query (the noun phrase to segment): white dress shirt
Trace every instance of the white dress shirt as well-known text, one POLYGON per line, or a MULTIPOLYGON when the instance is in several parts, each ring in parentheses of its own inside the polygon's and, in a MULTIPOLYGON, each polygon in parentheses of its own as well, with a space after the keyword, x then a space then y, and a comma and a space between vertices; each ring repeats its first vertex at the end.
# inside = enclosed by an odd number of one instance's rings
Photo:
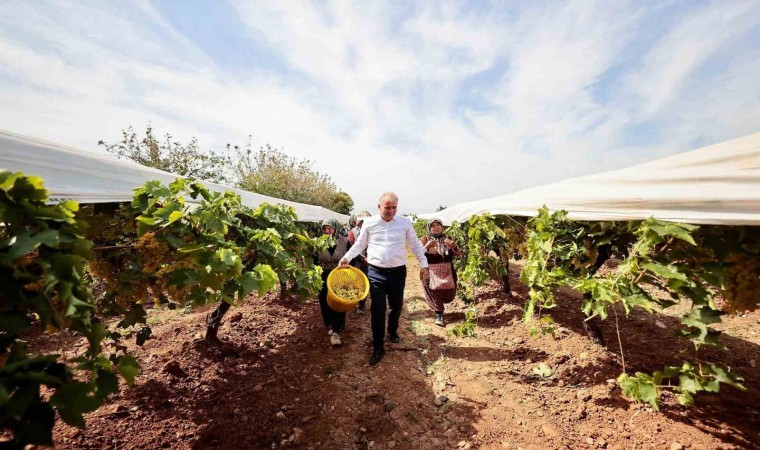
POLYGON ((371 265, 384 268, 392 268, 405 265, 407 261, 407 253, 406 246, 409 246, 419 261, 421 268, 428 268, 428 263, 424 254, 424 250, 414 230, 411 220, 405 217, 396 215, 389 223, 385 221, 379 215, 365 218, 358 238, 343 258, 350 261, 366 248, 368 261, 371 265))

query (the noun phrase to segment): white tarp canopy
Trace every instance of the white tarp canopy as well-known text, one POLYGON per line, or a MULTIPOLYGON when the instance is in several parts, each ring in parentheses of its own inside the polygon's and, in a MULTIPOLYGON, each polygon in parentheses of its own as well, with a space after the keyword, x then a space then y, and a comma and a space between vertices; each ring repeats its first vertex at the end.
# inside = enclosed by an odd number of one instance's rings
MULTIPOLYGON (((158 180, 165 184, 173 182, 178 176, 171 173, 143 166, 128 160, 121 160, 111 155, 94 153, 0 130, 0 170, 18 171, 41 177, 52 199, 69 199, 84 203, 125 202, 132 200, 134 189, 151 180, 158 180)), ((260 203, 282 204, 294 207, 299 220, 307 222, 327 220, 333 218, 342 223, 347 223, 348 216, 317 206, 283 200, 209 182, 202 181, 209 190, 220 192, 229 190, 240 194, 245 205, 256 209, 260 203)), ((188 197, 187 202, 194 201, 188 197)))
POLYGON ((496 215, 535 216, 538 209, 545 205, 551 210, 568 210, 570 219, 596 221, 621 220, 636 220, 654 217, 661 220, 697 224, 744 225, 760 225, 760 132, 744 137, 653 161, 624 169, 588 176, 579 177, 518 191, 501 196, 458 204, 435 213, 418 215, 424 219, 440 218, 447 226, 453 221, 464 222, 474 215, 489 213, 496 215))

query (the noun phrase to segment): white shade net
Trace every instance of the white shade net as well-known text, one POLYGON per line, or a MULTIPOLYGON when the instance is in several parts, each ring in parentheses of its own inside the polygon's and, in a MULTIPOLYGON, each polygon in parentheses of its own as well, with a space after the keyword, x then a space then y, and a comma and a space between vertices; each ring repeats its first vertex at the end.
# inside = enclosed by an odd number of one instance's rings
MULTIPOLYGON (((128 160, 122 160, 110 155, 94 153, 0 130, 0 170, 8 170, 41 177, 45 181, 45 186, 53 200, 69 199, 84 203, 125 202, 133 199, 133 189, 140 187, 147 181, 158 180, 165 184, 171 183, 180 176, 171 173, 143 166, 128 160)), ((243 204, 256 209, 260 203, 281 204, 293 207, 300 221, 308 222, 335 219, 342 223, 347 222, 348 216, 317 206, 288 201, 254 193, 214 183, 202 181, 209 190, 218 192, 231 191, 240 194, 243 204)), ((186 201, 193 203, 193 199, 187 198, 186 201)))
POLYGON ((424 219, 440 218, 445 224, 468 221, 473 215, 488 213, 496 215, 535 216, 543 204, 552 210, 568 210, 570 219, 594 221, 623 220, 637 220, 652 217, 662 220, 697 224, 760 225, 760 132, 751 135, 627 168, 594 175, 574 178, 518 191, 504 195, 455 205, 438 212, 418 215, 424 219))

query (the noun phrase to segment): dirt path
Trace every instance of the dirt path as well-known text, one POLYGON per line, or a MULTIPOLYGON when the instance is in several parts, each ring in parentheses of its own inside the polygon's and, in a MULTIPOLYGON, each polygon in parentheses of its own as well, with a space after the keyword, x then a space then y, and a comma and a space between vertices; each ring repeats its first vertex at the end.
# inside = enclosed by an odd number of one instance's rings
MULTIPOLYGON (((106 448, 238 449, 253 448, 329 449, 558 448, 747 448, 760 442, 760 385, 755 368, 760 356, 757 314, 728 320, 732 335, 723 337, 729 348, 717 355, 748 378, 745 394, 729 388, 721 398, 702 396, 698 405, 688 410, 668 398, 661 413, 625 400, 612 380, 621 372, 613 323, 605 324, 604 333, 613 344, 603 348, 583 335, 577 304, 556 310, 557 336, 530 337, 527 326, 520 322, 522 300, 501 294, 495 285, 480 291, 478 337, 456 339, 432 324, 432 315, 424 303, 416 263, 410 263, 400 344, 388 344, 386 356, 380 364, 369 368, 370 340, 369 317, 349 314, 341 348, 331 348, 314 299, 306 303, 274 296, 250 300, 230 313, 219 334, 235 347, 222 352, 194 341, 203 333, 203 318, 210 307, 186 313, 167 311, 150 313, 155 336, 142 348, 133 349, 144 370, 133 389, 125 389, 88 418, 86 431, 59 425, 56 430, 57 448, 95 449, 106 448), (532 370, 543 362, 553 373, 540 378, 532 370), (433 402, 440 393, 449 399, 440 407, 433 402)), ((620 327, 629 367, 652 370, 675 360, 670 350, 683 344, 672 338, 672 323, 657 325, 650 316, 635 314, 620 327)), ((465 306, 455 301, 447 317, 451 324, 462 320, 465 306)), ((66 341, 44 336, 34 344, 40 348, 71 345, 66 341)), ((515 266, 511 275, 518 295, 524 295, 515 266)))

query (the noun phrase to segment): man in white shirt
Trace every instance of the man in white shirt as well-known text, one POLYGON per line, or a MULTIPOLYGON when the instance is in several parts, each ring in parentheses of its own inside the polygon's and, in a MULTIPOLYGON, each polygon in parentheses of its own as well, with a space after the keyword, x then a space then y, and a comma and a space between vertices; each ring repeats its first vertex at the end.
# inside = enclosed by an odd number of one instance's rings
POLYGON ((425 283, 429 277, 428 266, 424 251, 409 219, 402 216, 396 217, 398 198, 393 192, 386 192, 381 196, 378 206, 380 212, 378 216, 366 218, 358 238, 355 243, 340 261, 339 267, 347 268, 350 261, 366 248, 369 267, 367 276, 370 282, 371 308, 371 322, 373 338, 373 352, 368 364, 373 365, 380 361, 384 353, 384 341, 386 321, 386 309, 388 309, 388 323, 387 327, 389 338, 392 343, 399 343, 398 326, 403 304, 403 294, 406 277, 406 246, 410 246, 420 264, 420 275, 425 283))

